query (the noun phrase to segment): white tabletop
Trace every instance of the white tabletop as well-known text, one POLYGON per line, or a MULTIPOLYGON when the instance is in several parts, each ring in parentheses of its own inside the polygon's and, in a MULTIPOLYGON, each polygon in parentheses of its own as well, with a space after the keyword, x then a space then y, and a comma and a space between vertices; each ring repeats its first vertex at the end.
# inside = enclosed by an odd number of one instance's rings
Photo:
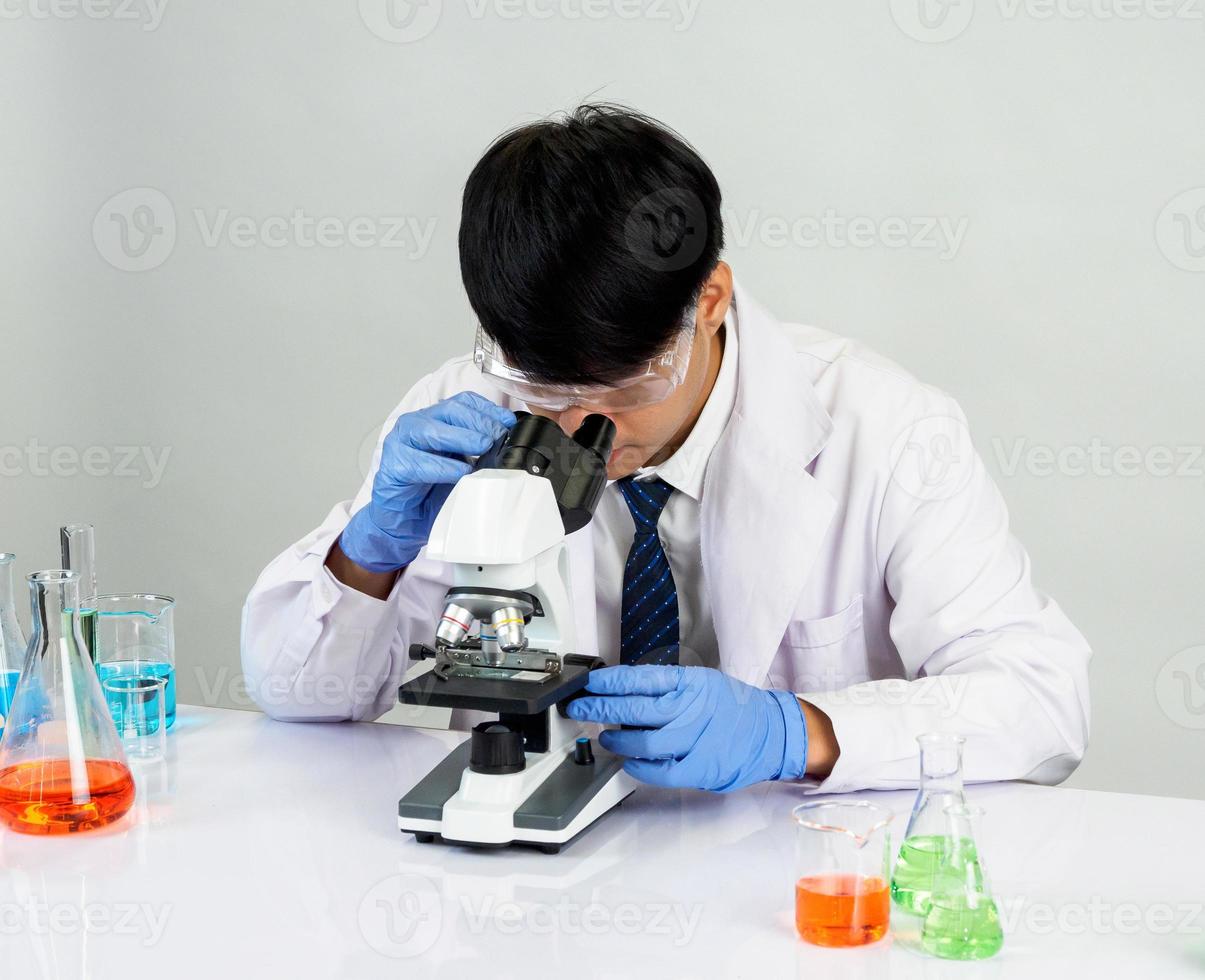
MULTIPOLYGON (((790 786, 767 784, 729 795, 641 789, 557 856, 521 848, 488 851, 419 844, 396 829, 396 802, 462 735, 377 724, 282 724, 253 713, 182 707, 166 760, 138 766, 139 798, 134 811, 113 827, 79 837, 46 839, 0 831, 0 977, 40 978, 443 977, 944 977, 1200 976, 1205 970, 1205 802, 1017 785, 976 786, 968 795, 988 810, 984 850, 1006 928, 1005 948, 996 958, 976 964, 947 963, 919 955, 902 934, 861 949, 827 950, 806 945, 793 932, 791 807, 800 794, 790 786)), ((861 794, 894 809, 897 844, 913 793, 861 794)))

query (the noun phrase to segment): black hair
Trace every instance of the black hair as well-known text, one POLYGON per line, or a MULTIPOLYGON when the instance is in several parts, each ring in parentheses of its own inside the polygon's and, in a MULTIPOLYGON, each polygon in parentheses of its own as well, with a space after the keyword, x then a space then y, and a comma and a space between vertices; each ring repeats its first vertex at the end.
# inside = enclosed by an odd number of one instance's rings
POLYGON ((497 138, 474 168, 464 187, 459 243, 462 280, 479 322, 511 363, 542 383, 612 383, 665 348, 717 264, 723 244, 720 188, 710 168, 687 142, 662 123, 621 105, 584 104, 566 115, 519 127, 497 138))

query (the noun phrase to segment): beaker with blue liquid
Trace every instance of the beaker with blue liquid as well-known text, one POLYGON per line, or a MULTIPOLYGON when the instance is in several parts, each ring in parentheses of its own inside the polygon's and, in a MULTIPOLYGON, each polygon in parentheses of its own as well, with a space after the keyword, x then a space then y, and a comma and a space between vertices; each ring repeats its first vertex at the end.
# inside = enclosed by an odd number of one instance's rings
POLYGON ((15 556, 10 553, 0 553, 0 732, 2 734, 16 688, 25 654, 26 641, 16 615, 13 577, 15 556))
MULTIPOLYGON (((164 680, 165 721, 167 729, 173 725, 176 713, 176 674, 173 619, 175 600, 170 597, 145 594, 104 594, 96 597, 95 656, 96 671, 103 687, 105 682, 117 678, 151 678, 164 680)), ((121 706, 111 704, 109 709, 116 714, 121 712, 121 706)))

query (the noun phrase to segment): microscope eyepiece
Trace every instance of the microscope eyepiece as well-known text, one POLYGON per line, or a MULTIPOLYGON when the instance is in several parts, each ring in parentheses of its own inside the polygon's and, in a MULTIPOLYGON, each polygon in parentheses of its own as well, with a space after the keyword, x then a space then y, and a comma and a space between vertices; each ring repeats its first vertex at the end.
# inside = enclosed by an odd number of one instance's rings
POLYGON ((616 431, 616 427, 613 421, 603 414, 593 414, 586 417, 579 426, 573 436, 573 441, 584 448, 597 454, 605 463, 610 456, 616 431))
POLYGON ((586 417, 570 439, 553 420, 517 410, 515 426, 477 460, 477 469, 522 470, 548 479, 553 485, 566 533, 577 531, 589 522, 606 485, 606 469, 616 431, 614 423, 604 415, 593 414, 586 417))

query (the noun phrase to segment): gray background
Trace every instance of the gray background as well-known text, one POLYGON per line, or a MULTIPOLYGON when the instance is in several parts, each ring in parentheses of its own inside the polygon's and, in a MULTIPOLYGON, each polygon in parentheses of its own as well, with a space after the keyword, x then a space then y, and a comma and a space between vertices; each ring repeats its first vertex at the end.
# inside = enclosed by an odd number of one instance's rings
POLYGON ((4 366, 0 420, 0 547, 19 553, 21 573, 57 563, 57 524, 75 518, 96 522, 103 588, 165 591, 181 598, 177 627, 182 700, 246 706, 238 685, 238 621, 243 596, 264 564, 356 490, 377 425, 416 378, 472 342, 455 249, 461 183, 483 148, 500 130, 593 97, 627 102, 668 121, 691 139, 714 167, 726 194, 730 262, 753 293, 778 314, 861 338, 960 399, 1034 563, 1036 581, 1061 602, 1094 644, 1092 747, 1071 785, 1205 797, 1205 615, 1200 584, 1205 533, 1202 417, 1205 406, 1205 130, 1200 113, 1205 45, 1201 3, 962 3, 668 2, 657 0, 431 0, 406 31, 389 27, 384 0, 223 4, 169 0, 162 11, 15 2, 0 22, 0 236, 4 366), (428 246, 287 242, 276 248, 209 231, 224 214, 276 235, 270 220, 300 213, 340 228, 363 216, 370 239, 400 216, 431 232, 428 246), (857 239, 792 240, 789 223, 825 214, 857 239), (928 219, 966 228, 956 249, 920 232, 928 219), (1040 455, 1099 446, 1095 471, 1040 455), (140 447, 167 466, 120 465, 123 446, 140 447), (123 250, 121 217, 136 224, 123 250))

